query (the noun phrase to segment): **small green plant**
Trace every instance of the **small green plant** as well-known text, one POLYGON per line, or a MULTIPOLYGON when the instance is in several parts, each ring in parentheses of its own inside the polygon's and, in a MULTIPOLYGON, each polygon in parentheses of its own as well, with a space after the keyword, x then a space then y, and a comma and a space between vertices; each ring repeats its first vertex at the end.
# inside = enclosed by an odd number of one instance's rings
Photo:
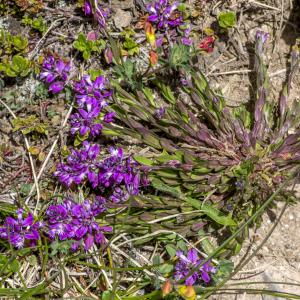
POLYGON ((236 24, 236 13, 233 11, 223 11, 225 12, 221 12, 218 16, 218 22, 219 26, 223 29, 228 29, 234 27, 236 24))
POLYGON ((103 71, 100 69, 89 69, 87 72, 91 77, 92 80, 95 80, 98 76, 103 75, 103 71))
POLYGON ((126 38, 123 44, 123 47, 126 52, 129 56, 132 56, 136 54, 139 54, 140 50, 139 46, 134 40, 130 38, 126 38))
POLYGON ((47 135, 48 133, 47 128, 48 128, 47 124, 44 123, 39 120, 35 115, 32 115, 25 118, 17 118, 12 121, 13 127, 14 127, 13 131, 19 131, 19 130, 24 134, 36 133, 43 134, 47 135))
POLYGON ((17 54, 26 52, 28 47, 28 40, 27 38, 20 35, 13 35, 9 32, 4 30, 0 30, 0 54, 1 56, 6 55, 17 54))
POLYGON ((25 25, 29 26, 34 30, 36 30, 43 34, 47 29, 47 26, 43 18, 41 17, 31 19, 33 18, 29 17, 31 16, 25 15, 22 20, 22 23, 25 25))
POLYGON ((83 53, 82 54, 82 55, 85 60, 88 60, 93 52, 100 53, 105 49, 105 45, 106 45, 105 41, 103 39, 95 40, 88 40, 86 36, 84 34, 80 33, 77 39, 77 40, 74 41, 73 46, 75 49, 83 53))
POLYGON ((142 78, 138 72, 136 66, 132 60, 128 59, 120 65, 116 65, 113 70, 118 80, 122 85, 124 84, 130 88, 130 89, 134 90, 137 88, 141 88, 142 86, 142 78))
POLYGON ((8 61, 0 63, 0 72, 4 72, 6 76, 11 77, 18 77, 18 76, 22 77, 26 77, 29 73, 31 70, 31 62, 27 59, 19 55, 15 55, 14 57, 13 55, 12 61, 8 61))
POLYGON ((168 62, 168 64, 172 69, 177 70, 180 68, 182 68, 186 70, 189 69, 190 52, 190 48, 188 46, 181 44, 176 44, 171 48, 168 62))
POLYGON ((15 50, 15 51, 19 52, 23 52, 27 49, 28 45, 28 41, 27 38, 17 35, 18 36, 13 36, 12 39, 12 44, 15 50))

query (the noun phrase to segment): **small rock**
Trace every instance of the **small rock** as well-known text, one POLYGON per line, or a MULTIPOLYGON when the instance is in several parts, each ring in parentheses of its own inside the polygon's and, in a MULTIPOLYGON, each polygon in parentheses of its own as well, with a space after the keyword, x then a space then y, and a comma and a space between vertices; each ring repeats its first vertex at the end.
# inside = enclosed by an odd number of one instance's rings
POLYGON ((111 0, 111 6, 113 10, 121 9, 124 10, 134 8, 134 1, 132 0, 111 0))
POLYGON ((132 18, 131 13, 123 10, 121 9, 117 9, 114 17, 113 20, 116 27, 117 28, 122 30, 122 28, 124 28, 130 25, 132 18))

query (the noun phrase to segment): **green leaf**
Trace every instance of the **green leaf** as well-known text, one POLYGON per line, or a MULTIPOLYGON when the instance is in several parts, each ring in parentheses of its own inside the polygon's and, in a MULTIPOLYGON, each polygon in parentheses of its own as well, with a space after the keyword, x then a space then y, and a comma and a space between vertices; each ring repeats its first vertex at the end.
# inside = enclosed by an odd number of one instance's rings
POLYGON ((20 52, 20 51, 24 51, 27 47, 28 45, 28 41, 26 37, 18 36, 13 36, 12 41, 13 41, 13 45, 16 50, 20 52))
POLYGON ((161 259, 159 255, 155 255, 153 258, 153 265, 160 265, 161 263, 161 259))
POLYGON ((233 262, 228 260, 220 260, 219 262, 217 276, 219 278, 228 278, 233 270, 234 266, 233 262))
POLYGON ((131 38, 127 38, 123 44, 124 49, 126 49, 129 55, 139 54, 140 48, 139 50, 139 45, 132 39, 131 38))
POLYGON ((28 261, 31 266, 36 266, 37 264, 37 257, 35 255, 31 255, 28 257, 28 261))
POLYGON ((218 16, 218 22, 220 27, 224 29, 226 29, 234 27, 236 24, 236 13, 233 11, 228 11, 226 12, 221 12, 218 16))
POLYGON ((103 74, 103 71, 100 69, 90 69, 89 68, 88 73, 91 77, 92 80, 94 80, 99 76, 103 74))
POLYGON ((28 195, 32 187, 32 184, 28 184, 24 183, 25 184, 22 184, 19 190, 20 194, 24 196, 28 195))
POLYGON ((184 240, 180 239, 177 243, 177 248, 181 249, 184 253, 187 253, 188 249, 186 242, 184 240))
POLYGON ((135 155, 134 158, 137 162, 143 165, 150 166, 154 165, 153 164, 153 161, 145 157, 135 155))
POLYGON ((176 170, 169 169, 170 170, 166 169, 167 170, 159 170, 155 172, 159 177, 168 178, 178 178, 178 172, 174 171, 176 170))
POLYGON ((166 244, 166 250, 171 258, 173 258, 176 254, 176 250, 173 245, 168 244, 167 246, 166 244))
POLYGON ((167 264, 164 264, 160 266, 159 266, 158 270, 163 274, 166 274, 172 272, 174 268, 175 267, 171 264, 165 263, 167 264))
POLYGON ((215 208, 209 205, 205 204, 201 206, 201 210, 209 217, 219 224, 221 225, 228 226, 235 226, 236 224, 236 223, 232 218, 230 215, 225 216, 222 212, 215 208))
POLYGON ((41 32, 42 33, 44 33, 46 31, 47 27, 45 23, 43 18, 41 17, 37 17, 39 18, 34 19, 31 24, 32 28, 41 32))
POLYGON ((199 234, 200 241, 201 239, 201 244, 205 252, 205 253, 209 255, 209 254, 213 253, 214 249, 213 245, 212 244, 209 240, 206 234, 203 230, 201 230, 197 233, 199 234))
POLYGON ((184 201, 188 203, 192 206, 197 209, 200 209, 201 207, 201 202, 199 200, 189 197, 184 197, 184 201))
POLYGON ((12 272, 14 272, 14 273, 19 271, 20 269, 20 265, 18 261, 19 260, 14 259, 16 260, 11 261, 13 262, 9 264, 9 267, 12 272))
POLYGON ((157 82, 157 84, 160 89, 162 93, 162 94, 166 100, 173 104, 177 103, 176 102, 175 96, 174 95, 170 87, 171 86, 168 86, 160 82, 157 82))
POLYGON ((22 76, 23 77, 27 76, 30 71, 30 61, 23 57, 19 55, 14 55, 11 62, 1 64, 0 69, 0 71, 4 71, 7 76, 12 77, 22 76))
POLYGON ((84 52, 83 50, 83 57, 86 61, 87 60, 90 58, 91 52, 85 50, 84 52))
POLYGON ((189 67, 190 53, 190 47, 182 44, 174 44, 172 48, 171 46, 169 57, 168 64, 169 62, 170 67, 176 70, 181 67, 183 68, 187 68, 189 67))
POLYGON ((156 107, 154 100, 154 96, 152 90, 150 88, 146 87, 142 89, 144 90, 143 91, 145 96, 153 107, 156 107))
POLYGON ((183 3, 179 3, 179 5, 177 7, 178 10, 182 12, 184 12, 186 9, 186 5, 183 3))
POLYGON ((110 291, 104 291, 102 294, 101 299, 104 300, 113 300, 115 298, 113 293, 110 291))
POLYGON ((168 193, 172 195, 177 198, 181 198, 182 196, 180 190, 179 190, 176 188, 171 187, 165 184, 160 180, 156 178, 153 178, 151 181, 152 186, 156 189, 160 191, 168 193))

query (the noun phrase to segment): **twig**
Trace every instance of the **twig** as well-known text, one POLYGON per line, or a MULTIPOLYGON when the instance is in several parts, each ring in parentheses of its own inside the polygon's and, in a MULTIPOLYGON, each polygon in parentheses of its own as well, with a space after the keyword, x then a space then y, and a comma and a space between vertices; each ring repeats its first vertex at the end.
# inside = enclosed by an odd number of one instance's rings
POLYGON ((222 72, 215 73, 211 73, 210 76, 215 76, 226 75, 241 74, 247 74, 253 72, 254 72, 254 70, 246 69, 244 70, 237 70, 222 72))
MULTIPOLYGON (((119 247, 130 242, 136 241, 142 239, 158 235, 163 233, 168 234, 172 233, 178 236, 185 241, 188 245, 196 250, 202 256, 206 258, 207 256, 208 255, 203 252, 202 252, 198 249, 184 237, 180 234, 174 231, 170 230, 166 230, 162 229, 163 230, 158 230, 152 233, 142 236, 128 240, 124 241, 126 242, 122 242, 117 246, 119 247)), ((113 246, 115 245, 112 243, 116 241, 116 239, 109 244, 113 246)), ((216 260, 212 259, 217 265, 218 263, 216 260)), ((126 233, 122 235, 123 239, 126 234, 126 233)))
MULTIPOLYGON (((132 258, 127 254, 120 249, 115 245, 111 244, 111 247, 115 250, 120 254, 122 255, 129 260, 138 267, 142 267, 142 265, 140 264, 132 258)), ((160 279, 162 281, 166 281, 166 279, 165 278, 161 276, 157 276, 157 274, 155 274, 145 269, 145 270, 142 271, 151 277, 154 277, 160 279)))
POLYGON ((261 7, 273 10, 280 11, 280 9, 266 4, 253 0, 250 0, 249 3, 250 4, 254 4, 261 7))
POLYGON ((65 19, 65 17, 63 17, 58 19, 54 21, 53 21, 45 33, 42 37, 38 42, 35 47, 31 52, 28 57, 30 58, 28 59, 31 59, 36 55, 39 50, 39 46, 41 43, 49 33, 54 27, 54 26, 56 23, 65 19))
MULTIPOLYGON (((105 270, 101 269, 101 271, 110 289, 112 289, 112 286, 109 280, 107 273, 106 274, 105 270)), ((100 261, 96 255, 92 255, 93 258, 100 268, 102 265, 100 261)), ((98 250, 94 244, 94 247, 93 248, 96 253, 98 252, 98 250)), ((88 251, 92 254, 92 250, 88 251)))
MULTIPOLYGON (((41 168, 37 176, 37 181, 40 179, 43 173, 45 168, 47 165, 52 154, 57 143, 59 139, 59 133, 52 145, 50 150, 46 158, 43 163, 41 168)), ((73 103, 72 103, 66 116, 62 125, 62 128, 66 126, 68 120, 73 108, 73 103)), ((31 196, 35 189, 35 187, 33 186, 30 191, 28 196, 25 201, 26 205, 30 199, 31 196)), ((37 204, 35 210, 35 212, 37 208, 37 204)))

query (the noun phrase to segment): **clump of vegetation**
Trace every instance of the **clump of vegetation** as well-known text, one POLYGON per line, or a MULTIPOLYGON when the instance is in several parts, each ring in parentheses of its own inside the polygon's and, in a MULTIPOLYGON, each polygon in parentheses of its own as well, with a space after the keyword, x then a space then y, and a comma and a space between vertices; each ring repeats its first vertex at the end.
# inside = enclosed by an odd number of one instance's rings
POLYGON ((20 35, 13 35, 7 31, 1 29, 0 32, 0 53, 1 57, 9 56, 12 54, 18 54, 25 53, 28 49, 28 40, 27 38, 20 35))
POLYGON ((97 37, 97 33, 92 33, 88 36, 86 37, 82 32, 74 42, 73 45, 75 49, 83 53, 82 54, 82 55, 85 60, 88 60, 93 52, 100 53, 105 49, 105 41, 102 39, 98 39, 97 37))
MULTIPOLYGON (((28 36, 11 34, 8 30, 0 30, 0 71, 2 76, 20 80, 33 71, 33 76, 24 87, 30 91, 28 105, 20 104, 13 93, 4 95, 0 101, 12 118, 7 126, 7 133, 15 137, 14 144, 20 145, 20 136, 25 142, 25 150, 18 162, 19 170, 12 170, 13 152, 9 146, 1 147, 0 163, 14 172, 7 180, 13 182, 21 173, 26 178, 17 185, 15 199, 0 207, 1 217, 0 236, 4 252, 0 256, 1 293, 6 296, 23 298, 40 297, 84 296, 100 299, 177 299, 194 300, 199 296, 205 299, 223 285, 235 271, 230 258, 239 252, 251 226, 260 224, 263 211, 275 200, 293 201, 296 196, 287 185, 298 172, 300 153, 299 137, 300 103, 295 100, 290 107, 287 103, 293 78, 299 66, 299 50, 297 45, 292 48, 290 72, 278 102, 270 98, 270 89, 264 53, 269 34, 261 31, 256 32, 255 51, 256 94, 252 105, 241 105, 235 108, 229 107, 220 91, 212 89, 206 77, 199 69, 199 55, 212 53, 218 36, 213 29, 194 26, 190 4, 166 0, 159 0, 148 3, 135 26, 130 26, 119 32, 111 32, 112 22, 108 2, 86 0, 77 2, 77 8, 67 10, 51 2, 44 4, 40 1, 20 0, 7 3, 6 7, 21 9, 22 23, 28 36), (56 29, 56 20, 47 29, 46 13, 62 16, 57 22, 65 32, 56 29), (28 269, 30 280, 23 278, 28 269), (40 81, 37 87, 31 83, 40 81)), ((223 10, 216 19, 221 33, 231 34, 236 24, 236 12, 223 10)))
MULTIPOLYGON (((272 195, 285 180, 292 177, 297 170, 299 148, 297 128, 291 135, 288 130, 296 128, 299 120, 299 102, 295 101, 290 109, 286 104, 291 82, 299 63, 299 50, 295 46, 292 53, 292 69, 287 85, 284 89, 277 108, 276 102, 268 100, 269 90, 267 72, 262 58, 264 45, 267 39, 267 34, 258 31, 256 49, 257 95, 253 113, 242 106, 230 111, 226 106, 225 100, 217 93, 211 90, 208 83, 203 75, 194 71, 186 72, 183 68, 178 68, 187 80, 181 89, 172 88, 160 82, 157 90, 161 95, 160 101, 153 102, 154 96, 148 89, 130 94, 117 85, 115 97, 115 107, 118 117, 124 125, 124 129, 109 127, 115 134, 121 137, 129 136, 142 141, 153 149, 153 156, 137 157, 138 161, 148 167, 152 186, 161 193, 162 198, 170 195, 185 202, 195 209, 202 210, 210 220, 209 226, 228 226, 233 230, 240 223, 244 221, 245 216, 251 217, 259 209, 266 199, 272 195), (189 98, 181 100, 182 93, 189 98)), ((277 195, 277 199, 290 199, 294 197, 292 193, 284 189, 277 195)), ((240 247, 241 237, 231 249, 236 253, 240 247)), ((158 79, 154 78, 154 84, 158 79)))

